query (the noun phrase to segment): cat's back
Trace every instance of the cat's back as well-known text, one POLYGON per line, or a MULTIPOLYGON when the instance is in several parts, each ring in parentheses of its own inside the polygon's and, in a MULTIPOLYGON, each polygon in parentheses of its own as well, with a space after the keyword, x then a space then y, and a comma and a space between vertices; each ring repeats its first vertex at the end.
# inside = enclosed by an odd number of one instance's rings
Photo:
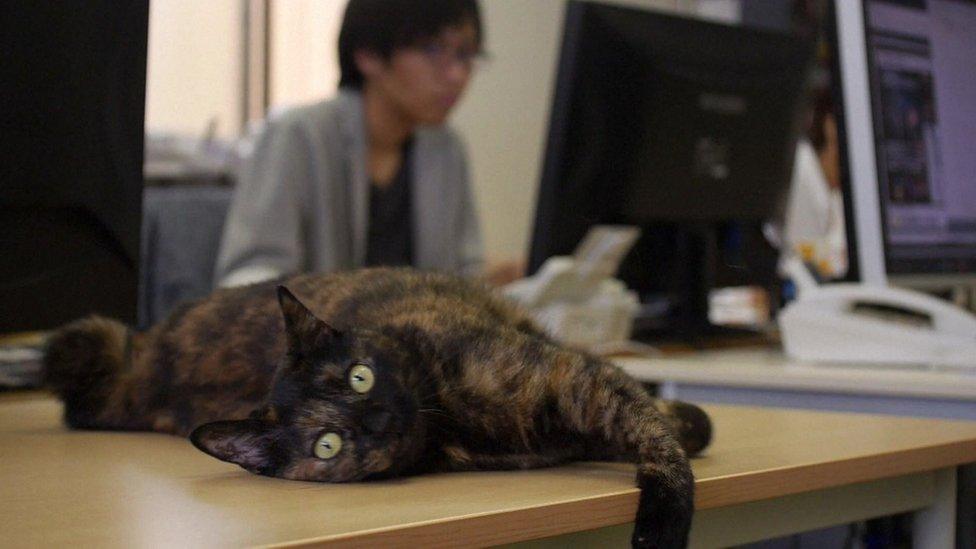
POLYGON ((522 311, 493 293, 486 284, 452 275, 405 268, 372 268, 331 275, 310 275, 293 278, 284 283, 318 316, 340 330, 352 326, 367 328, 411 319, 430 323, 516 325, 528 321, 522 311))
POLYGON ((373 329, 392 324, 410 324, 437 331, 464 326, 502 327, 511 326, 518 328, 530 326, 531 322, 521 310, 491 292, 486 285, 455 276, 406 268, 371 268, 330 274, 308 274, 241 287, 219 290, 204 299, 184 305, 149 332, 156 354, 179 351, 180 357, 197 363, 210 362, 217 364, 250 361, 269 363, 285 352, 284 325, 277 300, 276 286, 284 285, 320 319, 340 330, 351 328, 373 329))
POLYGON ((181 304, 166 319, 139 336, 134 345, 137 360, 153 371, 167 371, 182 372, 169 377, 192 379, 234 375, 247 376, 248 371, 270 374, 285 351, 284 326, 276 299, 277 280, 247 286, 217 290, 206 298, 181 304))

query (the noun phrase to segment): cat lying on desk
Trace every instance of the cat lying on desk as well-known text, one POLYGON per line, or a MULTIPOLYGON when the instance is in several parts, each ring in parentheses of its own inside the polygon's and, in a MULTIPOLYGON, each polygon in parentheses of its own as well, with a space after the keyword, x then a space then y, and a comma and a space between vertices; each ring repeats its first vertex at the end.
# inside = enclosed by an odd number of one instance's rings
POLYGON ((473 283, 451 277, 400 269, 372 269, 343 274, 295 276, 276 288, 274 282, 218 291, 210 297, 186 305, 145 333, 133 333, 116 321, 95 317, 69 324, 51 337, 45 357, 46 381, 64 400, 66 424, 83 429, 149 430, 188 436, 199 449, 254 473, 297 480, 346 482, 438 471, 535 468, 577 460, 634 460, 641 494, 632 543, 641 547, 684 547, 693 510, 693 478, 686 454, 695 454, 710 442, 709 418, 693 405, 652 399, 638 383, 608 362, 555 343, 535 327, 525 313, 473 283))

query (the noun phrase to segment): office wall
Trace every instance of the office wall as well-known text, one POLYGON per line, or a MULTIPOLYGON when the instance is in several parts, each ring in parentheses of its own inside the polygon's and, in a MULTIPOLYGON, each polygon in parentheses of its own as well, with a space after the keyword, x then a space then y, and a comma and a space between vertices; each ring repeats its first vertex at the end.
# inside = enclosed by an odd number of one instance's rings
POLYGON ((338 59, 336 44, 342 16, 347 0, 280 0, 271 4, 270 17, 271 29, 269 91, 269 102, 272 108, 304 103, 329 95, 335 91, 339 76, 338 59))
POLYGON ((241 27, 244 5, 240 0, 164 0, 150 2, 150 13, 147 72, 146 125, 148 131, 178 133, 196 136, 203 134, 210 119, 217 119, 217 135, 226 138, 235 137, 240 133, 241 108, 241 27))

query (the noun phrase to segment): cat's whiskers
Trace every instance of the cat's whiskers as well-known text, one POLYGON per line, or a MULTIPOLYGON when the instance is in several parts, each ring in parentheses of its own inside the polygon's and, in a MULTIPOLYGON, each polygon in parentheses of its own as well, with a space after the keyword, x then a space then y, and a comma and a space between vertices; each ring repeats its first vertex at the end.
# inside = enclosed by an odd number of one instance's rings
POLYGON ((443 432, 449 430, 453 424, 453 419, 451 415, 442 410, 436 409, 424 408, 419 410, 418 411, 419 415, 427 420, 426 422, 428 426, 443 432))
POLYGON ((450 418, 451 416, 443 410, 431 408, 422 408, 417 411, 422 414, 439 415, 445 417, 450 418))
POLYGON ((437 379, 434 372, 428 370, 423 372, 423 376, 418 382, 414 390, 418 392, 417 403, 422 407, 426 404, 430 404, 431 400, 436 400, 438 394, 436 386, 437 379), (429 388, 430 391, 421 393, 421 388, 429 388), (435 383, 427 383, 432 380, 435 383))

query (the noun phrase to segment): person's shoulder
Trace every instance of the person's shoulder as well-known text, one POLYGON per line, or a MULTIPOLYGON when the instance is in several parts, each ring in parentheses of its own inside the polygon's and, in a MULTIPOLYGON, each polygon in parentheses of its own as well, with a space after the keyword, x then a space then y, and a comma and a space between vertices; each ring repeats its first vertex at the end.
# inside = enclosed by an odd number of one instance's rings
POLYGON ((273 127, 285 129, 312 128, 320 128, 325 127, 324 123, 342 116, 347 109, 349 101, 344 94, 339 94, 331 98, 310 103, 289 106, 276 109, 269 113, 268 122, 273 127))

